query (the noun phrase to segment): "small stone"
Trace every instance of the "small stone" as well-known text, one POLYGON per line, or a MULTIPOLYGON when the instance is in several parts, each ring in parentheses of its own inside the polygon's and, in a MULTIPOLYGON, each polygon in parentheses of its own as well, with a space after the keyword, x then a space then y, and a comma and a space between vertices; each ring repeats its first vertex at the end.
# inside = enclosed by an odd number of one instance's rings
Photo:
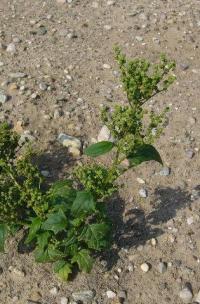
POLYGON ((56 287, 52 287, 54 288, 50 289, 50 291, 49 291, 51 295, 56 296, 58 293, 58 288, 56 287))
POLYGON ((47 170, 42 170, 41 173, 44 177, 48 177, 47 178, 51 176, 50 172, 47 170))
POLYGON ((140 197, 145 198, 147 198, 148 194, 147 190, 145 188, 141 188, 139 191, 139 193, 140 197))
POLYGON ((80 150, 76 148, 72 147, 69 147, 68 150, 70 154, 72 154, 73 157, 79 157, 80 155, 80 150))
POLYGON ((188 225, 192 225, 194 223, 194 219, 191 215, 191 217, 187 218, 187 223, 188 225))
POLYGON ((183 302, 187 304, 191 303, 191 301, 193 297, 193 295, 191 289, 188 287, 186 286, 180 291, 179 296, 182 300, 183 302))
POLYGON ((85 303, 85 304, 88 303, 88 304, 91 303, 95 296, 95 292, 92 290, 86 290, 84 291, 76 292, 72 293, 72 297, 75 301, 80 302, 78 301, 85 303))
POLYGON ((8 99, 8 97, 3 90, 0 89, 0 104, 4 104, 8 99))
POLYGON ((106 69, 110 69, 112 67, 108 64, 103 64, 103 68, 106 69))
POLYGON ((7 52, 12 53, 14 54, 16 51, 16 47, 14 43, 10 43, 10 45, 9 43, 6 49, 7 52))
POLYGON ((61 297, 60 302, 60 304, 68 304, 68 298, 64 297, 61 297))
POLYGON ((186 151, 186 156, 190 159, 192 159, 194 155, 194 151, 190 149, 186 151))
POLYGON ((145 39, 141 36, 136 36, 135 39, 139 42, 141 42, 145 39))
POLYGON ((180 68, 184 71, 188 69, 189 69, 189 64, 185 63, 181 63, 180 66, 180 68))
POLYGON ((200 304, 200 289, 195 298, 195 300, 198 304, 199 302, 200 304))
POLYGON ((56 3, 63 4, 67 3, 67 1, 65 0, 55 0, 58 2, 56 3))
POLYGON ((127 268, 129 272, 133 272, 134 268, 133 265, 129 264, 127 268))
POLYGON ((150 268, 149 264, 145 263, 143 263, 143 265, 142 263, 140 267, 143 272, 146 273, 148 272, 150 268))
POLYGON ((19 279, 19 277, 24 278, 26 275, 24 271, 20 270, 19 269, 12 266, 11 265, 8 269, 11 273, 13 276, 14 277, 17 279, 19 279))
POLYGON ((41 26, 37 29, 39 30, 37 31, 39 35, 45 35, 47 33, 47 29, 43 26, 41 26))
POLYGON ((107 298, 110 299, 114 299, 116 297, 116 293, 111 290, 107 290, 109 291, 106 291, 107 298))
POLYGON ((158 265, 157 269, 159 273, 160 272, 162 274, 167 271, 167 264, 163 262, 160 262, 158 265))
POLYGON ((114 5, 115 3, 115 1, 113 0, 109 0, 108 2, 107 0, 107 5, 110 6, 114 5))
POLYGON ((9 77, 13 79, 23 78, 27 77, 27 74, 21 72, 17 72, 15 73, 11 73, 10 72, 9 77))
POLYGON ((46 83, 42 82, 40 84, 39 82, 39 87, 41 91, 46 91, 48 87, 46 83))
POLYGON ((82 146, 81 142, 78 138, 62 133, 60 133, 58 137, 58 141, 65 147, 69 148, 70 147, 76 148, 76 149, 80 150, 82 146))
POLYGON ((104 25, 104 29, 107 30, 111 30, 112 28, 112 26, 110 25, 104 25))
POLYGON ((171 169, 168 167, 163 167, 159 173, 161 176, 169 176, 171 172, 171 169))
POLYGON ((157 240, 154 238, 152 238, 151 241, 151 245, 155 247, 157 244, 157 240))
POLYGON ((145 181, 141 178, 136 178, 137 182, 141 184, 145 184, 145 181))
POLYGON ((112 138, 111 133, 107 126, 105 124, 101 129, 98 136, 97 140, 98 142, 103 141, 113 141, 112 138))

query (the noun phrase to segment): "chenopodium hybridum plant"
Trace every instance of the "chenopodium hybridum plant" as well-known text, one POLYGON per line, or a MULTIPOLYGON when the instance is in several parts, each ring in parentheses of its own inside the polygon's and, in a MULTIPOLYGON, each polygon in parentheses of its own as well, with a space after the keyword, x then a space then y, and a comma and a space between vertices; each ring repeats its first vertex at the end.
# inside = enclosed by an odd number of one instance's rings
POLYGON ((121 73, 121 80, 127 96, 127 103, 115 106, 112 110, 108 107, 103 108, 101 115, 103 124, 107 126, 112 136, 112 141, 104 141, 93 144, 85 149, 84 154, 93 158, 109 153, 113 153, 111 166, 104 166, 98 163, 94 163, 78 166, 74 171, 74 178, 55 182, 51 186, 47 186, 37 167, 32 162, 32 153, 30 149, 25 153, 21 152, 19 137, 6 123, 0 124, 0 250, 4 252, 4 243, 7 236, 22 228, 27 230, 26 243, 34 246, 34 252, 36 263, 52 263, 54 272, 65 282, 77 267, 82 271, 89 272, 92 268, 94 258, 97 252, 107 249, 111 243, 111 224, 106 211, 106 201, 117 189, 117 179, 127 170, 144 162, 153 160, 163 164, 160 155, 153 145, 154 141, 162 132, 165 123, 167 108, 158 114, 152 111, 148 112, 145 106, 146 102, 159 93, 167 90, 170 85, 174 82, 175 78, 172 72, 176 65, 162 54, 159 64, 153 64, 143 59, 137 59, 129 60, 121 53, 120 49, 116 47, 115 52, 121 73), (123 166, 124 160, 128 161, 128 167, 123 166))

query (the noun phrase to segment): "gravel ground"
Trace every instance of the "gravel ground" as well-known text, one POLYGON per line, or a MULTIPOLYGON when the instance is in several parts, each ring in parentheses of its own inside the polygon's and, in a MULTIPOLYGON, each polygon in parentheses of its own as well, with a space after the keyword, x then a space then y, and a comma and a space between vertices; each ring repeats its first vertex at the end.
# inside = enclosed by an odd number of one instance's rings
POLYGON ((149 107, 160 109, 170 105, 169 120, 164 134, 157 144, 165 164, 164 170, 156 163, 144 164, 134 172, 129 172, 122 178, 126 185, 111 202, 109 207, 115 229, 115 243, 110 251, 98 259, 91 274, 78 273, 70 283, 62 283, 52 274, 50 265, 35 265, 32 253, 24 253, 22 246, 17 246, 17 241, 22 239, 22 232, 7 242, 6 254, 1 254, 0 265, 0 303, 5 304, 57 304, 76 303, 83 298, 83 303, 175 304, 200 302, 200 239, 199 235, 200 223, 200 159, 199 155, 200 123, 198 118, 200 113, 199 100, 200 54, 200 0, 162 0, 148 1, 118 0, 112 1, 70 0, 66 1, 58 0, 0 0, 0 121, 8 120, 22 136, 33 141, 35 147, 43 151, 40 161, 40 168, 49 172, 50 180, 63 176, 81 157, 71 157, 56 139, 61 132, 78 137, 86 145, 98 136, 99 131, 102 126, 99 115, 102 104, 111 104, 125 99, 119 80, 119 73, 113 57, 113 46, 118 43, 129 57, 145 57, 155 62, 162 51, 177 61, 176 71, 177 81, 167 92, 150 101, 149 107))

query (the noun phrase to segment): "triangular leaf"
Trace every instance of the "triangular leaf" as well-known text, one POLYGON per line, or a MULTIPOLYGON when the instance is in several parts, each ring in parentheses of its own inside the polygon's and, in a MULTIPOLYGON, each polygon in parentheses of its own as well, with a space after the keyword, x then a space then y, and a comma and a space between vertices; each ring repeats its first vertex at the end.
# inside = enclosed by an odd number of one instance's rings
POLYGON ((89 147, 84 150, 84 154, 88 156, 95 157, 102 155, 111 151, 114 145, 112 142, 108 141, 102 141, 97 143, 96 143, 89 146, 89 147))
POLYGON ((63 281, 67 281, 70 274, 72 273, 71 264, 70 264, 63 260, 60 260, 54 263, 54 272, 57 273, 58 277, 62 279, 63 281))
POLYGON ((28 236, 26 240, 26 243, 30 243, 32 240, 36 238, 37 234, 38 231, 40 230, 42 222, 40 218, 36 217, 38 218, 35 218, 33 219, 31 224, 29 228, 29 231, 28 236))
POLYGON ((72 259, 72 263, 77 263, 80 269, 81 270, 86 272, 90 272, 92 268, 93 264, 93 260, 91 256, 90 255, 90 251, 85 249, 81 249, 72 259))
POLYGON ((139 146, 135 152, 133 154, 129 155, 128 159, 130 164, 130 166, 136 166, 146 161, 150 161, 153 160, 158 162, 162 164, 162 160, 159 153, 158 152, 152 145, 146 144, 142 144, 144 145, 139 146))
POLYGON ((42 229, 46 230, 50 230, 54 232, 55 234, 63 230, 67 227, 67 219, 64 213, 60 208, 59 211, 55 213, 49 214, 47 220, 43 223, 42 228, 42 229))
POLYGON ((73 203, 71 210, 74 216, 77 217, 78 217, 84 214, 92 214, 95 210, 96 205, 92 195, 90 192, 84 191, 78 191, 77 194, 76 198, 73 203))
POLYGON ((63 202, 73 202, 75 198, 76 194, 76 190, 74 190, 72 186, 72 182, 69 180, 65 180, 63 181, 58 181, 53 184, 49 192, 50 196, 50 199, 53 204, 59 204, 63 202))
POLYGON ((85 227, 81 235, 80 240, 82 240, 86 242, 89 248, 97 250, 100 250, 109 246, 110 234, 110 227, 109 225, 104 223, 99 223, 101 224, 92 224, 85 227))
POLYGON ((4 252, 4 246, 6 237, 8 232, 8 228, 6 224, 0 224, 0 252, 4 252))
POLYGON ((50 245, 45 249, 44 249, 38 246, 35 251, 35 258, 36 262, 41 263, 49 262, 53 262, 64 257, 64 254, 53 246, 54 245, 50 245))

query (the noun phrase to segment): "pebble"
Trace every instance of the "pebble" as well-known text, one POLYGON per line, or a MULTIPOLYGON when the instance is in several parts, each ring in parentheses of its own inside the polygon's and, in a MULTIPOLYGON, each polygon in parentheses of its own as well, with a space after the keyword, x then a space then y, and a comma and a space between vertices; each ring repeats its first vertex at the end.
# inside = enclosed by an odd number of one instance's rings
POLYGON ((14 43, 10 43, 10 45, 9 43, 6 49, 7 52, 12 53, 14 54, 16 51, 16 47, 14 43))
POLYGON ((8 97, 3 90, 0 89, 0 104, 4 104, 8 99, 8 97))
POLYGON ((139 178, 136 178, 137 182, 141 184, 145 184, 145 181, 141 178, 137 177, 139 178))
POLYGON ((58 288, 56 287, 52 287, 54 288, 50 289, 50 291, 49 291, 51 295, 56 296, 58 293, 58 288))
POLYGON ((48 87, 46 83, 42 82, 40 84, 39 82, 39 87, 41 91, 46 91, 48 87))
POLYGON ((141 36, 136 36, 135 39, 139 42, 141 42, 145 39, 141 36))
POLYGON ((163 167, 159 173, 161 176, 169 176, 171 172, 171 169, 168 167, 163 167))
POLYGON ((92 290, 87 290, 83 291, 77 292, 72 293, 72 297, 75 301, 80 302, 78 301, 85 303, 85 304, 87 303, 91 303, 95 296, 95 292, 92 290))
POLYGON ((58 137, 58 141, 65 147, 71 147, 76 148, 80 150, 82 146, 81 142, 78 138, 62 133, 60 133, 58 137))
POLYGON ((157 244, 157 240, 154 238, 152 238, 151 241, 151 245, 155 247, 157 244))
POLYGON ((191 303, 191 301, 193 297, 193 295, 191 289, 188 287, 186 286, 180 291, 179 296, 182 300, 184 304, 185 303, 187 304, 191 303))
POLYGON ((167 264, 163 262, 160 262, 158 265, 157 269, 159 273, 163 274, 164 273, 167 271, 167 264))
POLYGON ((108 64, 103 64, 103 68, 106 69, 110 69, 112 67, 108 64))
POLYGON ((194 155, 194 151, 190 149, 186 151, 186 156, 190 159, 192 159, 194 155))
POLYGON ((112 299, 116 297, 116 293, 111 290, 107 290, 109 291, 106 291, 106 294, 108 299, 112 299))
POLYGON ((180 66, 180 68, 184 71, 188 69, 189 68, 189 64, 185 63, 181 63, 180 66))
POLYGON ((15 73, 10 73, 9 76, 10 78, 15 79, 19 78, 23 78, 27 77, 27 74, 20 72, 13 72, 15 73))
POLYGON ((118 294, 119 299, 123 299, 122 300, 126 299, 127 295, 126 291, 120 291, 118 294))
POLYGON ((99 142, 102 141, 113 141, 110 130, 108 128, 105 124, 101 129, 98 135, 97 141, 99 142))
POLYGON ((199 302, 200 304, 200 289, 195 298, 195 300, 198 304, 199 302))
POLYGON ((110 6, 114 5, 115 3, 115 1, 113 0, 109 0, 108 2, 107 0, 107 5, 110 6))
POLYGON ((68 304, 68 298, 64 297, 61 297, 60 302, 60 304, 68 304))
POLYGON ((44 177, 50 177, 51 175, 49 171, 47 170, 42 170, 41 173, 44 177))
POLYGON ((148 196, 148 193, 146 189, 145 188, 141 188, 139 191, 139 193, 140 197, 145 198, 149 197, 148 196))
POLYGON ((143 272, 146 273, 148 272, 150 268, 149 264, 145 263, 143 263, 143 265, 142 263, 140 267, 143 272))
POLYGON ((67 3, 67 1, 65 0, 55 0, 58 2, 56 3, 63 4, 67 3))
POLYGON ((187 218, 187 224, 190 225, 194 223, 194 219, 191 215, 191 217, 187 218))

